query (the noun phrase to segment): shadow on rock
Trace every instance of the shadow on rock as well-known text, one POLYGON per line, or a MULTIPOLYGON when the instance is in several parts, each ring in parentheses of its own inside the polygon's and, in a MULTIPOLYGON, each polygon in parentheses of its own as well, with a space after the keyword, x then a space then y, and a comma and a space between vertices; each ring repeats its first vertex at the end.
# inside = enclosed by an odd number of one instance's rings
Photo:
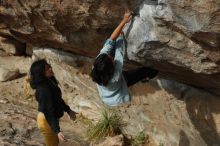
POLYGON ((187 95, 188 96, 186 100, 186 107, 190 118, 195 128, 199 131, 201 136, 208 146, 220 146, 220 135, 219 133, 220 123, 217 122, 220 120, 219 112, 220 114, 220 99, 207 93, 202 93, 202 91, 200 91, 200 92, 187 95))
POLYGON ((190 142, 187 135, 186 134, 182 129, 179 134, 180 134, 179 146, 190 146, 190 142))
MULTIPOLYGON (((220 122, 219 124, 220 118, 220 98, 209 93, 203 90, 195 88, 173 81, 165 80, 166 79, 162 79, 158 81, 159 86, 175 98, 180 99, 185 101, 187 111, 190 119, 195 128, 200 134, 201 137, 208 146, 220 146, 220 122)), ((185 132, 181 130, 180 135, 180 137, 179 146, 186 146, 190 145, 188 138, 185 132)))

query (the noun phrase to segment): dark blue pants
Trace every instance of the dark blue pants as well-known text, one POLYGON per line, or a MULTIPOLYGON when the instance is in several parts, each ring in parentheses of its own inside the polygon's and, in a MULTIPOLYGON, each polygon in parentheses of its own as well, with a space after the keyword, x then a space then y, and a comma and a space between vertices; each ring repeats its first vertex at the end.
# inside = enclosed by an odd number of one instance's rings
POLYGON ((157 77, 158 71, 150 67, 140 67, 142 68, 138 68, 133 70, 123 71, 123 74, 127 83, 128 87, 134 85, 134 84, 147 78, 148 77, 150 79, 154 78, 156 75, 157 77))

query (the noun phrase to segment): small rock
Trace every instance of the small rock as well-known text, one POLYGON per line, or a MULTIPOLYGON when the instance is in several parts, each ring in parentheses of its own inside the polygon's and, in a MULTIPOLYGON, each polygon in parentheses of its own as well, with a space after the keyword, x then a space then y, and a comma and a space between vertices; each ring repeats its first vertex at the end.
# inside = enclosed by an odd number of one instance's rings
POLYGON ((16 78, 20 75, 20 73, 18 69, 12 70, 0 67, 0 81, 2 82, 15 79, 16 78))
POLYGON ((0 48, 0 55, 1 57, 9 55, 4 51, 4 50, 0 48))
POLYGON ((8 99, 3 98, 5 99, 0 99, 0 104, 5 104, 9 103, 8 99))

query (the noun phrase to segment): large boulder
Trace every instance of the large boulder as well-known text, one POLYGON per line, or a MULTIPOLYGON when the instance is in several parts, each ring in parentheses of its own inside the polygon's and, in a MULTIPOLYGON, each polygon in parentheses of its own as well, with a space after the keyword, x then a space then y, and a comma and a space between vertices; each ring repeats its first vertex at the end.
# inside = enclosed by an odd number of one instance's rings
POLYGON ((139 9, 139 13, 130 24, 128 24, 126 29, 127 43, 126 56, 129 61, 134 61, 142 64, 143 65, 154 65, 162 73, 167 77, 189 84, 205 88, 220 95, 220 63, 220 54, 219 50, 220 46, 220 5, 220 1, 216 0, 210 1, 206 0, 194 1, 181 0, 177 2, 173 0, 157 0, 159 1, 144 0, 139 9))
POLYGON ((145 66, 150 65, 154 65, 165 77, 170 78, 192 85, 204 88, 217 94, 220 94, 220 73, 219 69, 220 59, 219 51, 220 45, 220 0, 190 0, 139 0, 135 1, 131 0, 116 0, 112 1, 102 0, 65 0, 59 1, 47 0, 35 1, 22 0, 1 1, 0 10, 0 26, 10 32, 9 35, 24 43, 32 44, 34 46, 43 46, 57 48, 67 50, 85 56, 94 57, 102 46, 103 42, 109 35, 119 22, 124 10, 128 8, 139 13, 125 29, 127 44, 126 55, 124 56, 128 59, 128 63, 135 62, 145 66))
POLYGON ((28 42, 35 45, 46 46, 65 49, 79 54, 89 56, 93 56, 97 54, 97 49, 101 47, 102 42, 118 23, 122 16, 123 12, 131 6, 134 6, 136 2, 132 0, 127 0, 127 2, 120 0, 109 1, 107 0, 67 0, 57 1, 51 0, 33 1, 23 0, 25 1, 16 0, 14 1, 1 1, 0 10, 0 25, 5 26, 11 33, 11 35, 23 42, 28 42))
POLYGON ((12 80, 18 77, 20 74, 18 69, 15 69, 13 70, 0 67, 0 80, 1 82, 5 81, 12 80))
POLYGON ((8 54, 19 55, 24 55, 25 51, 25 44, 22 43, 18 41, 12 37, 11 36, 1 37, 0 35, 0 50, 2 50, 8 54))
MULTIPOLYGON (((220 100, 219 98, 210 94, 203 90, 195 88, 176 82, 158 78, 148 83, 139 83, 129 89, 132 96, 132 102, 130 106, 118 106, 116 109, 121 116, 124 124, 121 128, 123 134, 129 137, 135 137, 142 131, 149 136, 156 145, 177 146, 190 146, 188 145, 197 146, 219 146, 220 136, 219 137, 220 130, 219 117, 220 107, 219 108, 220 100)), ((92 80, 88 75, 86 71, 91 67, 91 63, 90 59, 81 57, 74 56, 75 60, 71 61, 69 57, 73 54, 63 53, 53 49, 46 48, 42 49, 38 48, 33 51, 37 58, 43 57, 48 59, 52 66, 55 74, 60 83, 64 99, 65 99, 73 110, 82 114, 82 121, 89 125, 90 122, 97 122, 100 118, 103 110, 105 106, 101 100, 97 90, 96 86, 92 80), (85 62, 78 66, 78 62, 85 62)))
POLYGON ((25 43, 23 43, 13 37, 7 28, 8 27, 2 24, 0 24, 0 51, 4 51, 7 54, 19 55, 23 55, 25 54, 25 50, 26 46, 25 43))

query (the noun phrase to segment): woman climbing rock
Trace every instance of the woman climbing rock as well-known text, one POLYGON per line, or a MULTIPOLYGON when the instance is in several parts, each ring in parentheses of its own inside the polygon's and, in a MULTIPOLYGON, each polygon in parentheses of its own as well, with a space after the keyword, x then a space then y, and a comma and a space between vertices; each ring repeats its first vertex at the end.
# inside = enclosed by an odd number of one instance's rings
POLYGON ((151 79, 155 77, 158 73, 158 71, 152 68, 148 67, 142 67, 134 70, 124 71, 123 70, 123 58, 122 49, 124 41, 122 35, 122 31, 126 23, 127 23, 131 20, 132 16, 130 12, 126 12, 122 20, 118 26, 113 32, 110 37, 105 43, 99 54, 96 58, 94 62, 91 74, 92 79, 97 83, 97 87, 102 100, 104 103, 110 106, 115 106, 123 103, 127 103, 131 101, 131 97, 128 91, 128 87, 133 85, 138 82, 145 79, 151 79))

